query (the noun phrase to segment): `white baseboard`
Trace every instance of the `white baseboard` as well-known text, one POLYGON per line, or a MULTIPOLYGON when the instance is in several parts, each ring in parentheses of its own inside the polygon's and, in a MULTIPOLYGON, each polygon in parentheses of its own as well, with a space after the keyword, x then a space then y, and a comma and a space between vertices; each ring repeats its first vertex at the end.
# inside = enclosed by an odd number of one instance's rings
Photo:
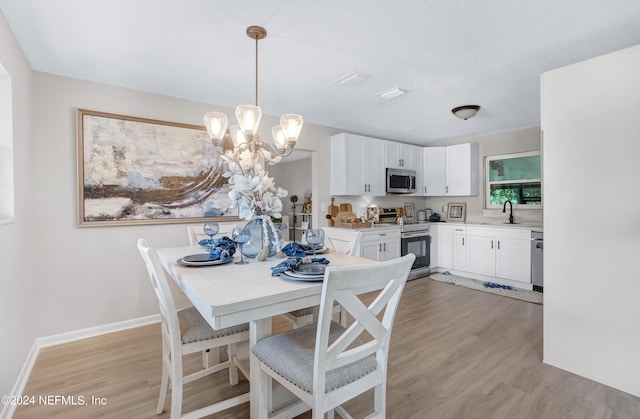
MULTIPOLYGON (((10 395, 17 396, 21 396, 41 348, 43 348, 115 332, 143 326, 150 324, 160 322, 160 316, 158 314, 148 316, 99 326, 72 331, 60 334, 36 338, 29 352, 10 395)), ((10 419, 13 415, 16 405, 4 405, 0 415, 0 419, 10 419)))
POLYGON ((88 338, 105 334, 129 329, 155 323, 160 321, 160 316, 158 314, 148 316, 89 328, 82 329, 44 337, 37 338, 36 341, 39 345, 39 348, 42 348, 74 341, 88 338))

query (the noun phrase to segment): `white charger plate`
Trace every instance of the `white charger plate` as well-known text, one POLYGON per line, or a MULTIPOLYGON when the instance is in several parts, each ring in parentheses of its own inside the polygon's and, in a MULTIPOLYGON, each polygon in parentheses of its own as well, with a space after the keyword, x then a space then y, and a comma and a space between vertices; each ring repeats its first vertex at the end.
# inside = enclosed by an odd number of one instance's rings
MULTIPOLYGON (((320 254, 324 254, 329 252, 331 250, 327 247, 324 247, 315 251, 316 255, 320 254)), ((304 252, 307 255, 313 255, 313 250, 309 250, 304 252)))
POLYGON ((324 275, 315 275, 301 274, 294 272, 290 271, 286 271, 282 273, 279 276, 289 279, 300 281, 307 281, 314 282, 321 281, 324 279, 324 275))

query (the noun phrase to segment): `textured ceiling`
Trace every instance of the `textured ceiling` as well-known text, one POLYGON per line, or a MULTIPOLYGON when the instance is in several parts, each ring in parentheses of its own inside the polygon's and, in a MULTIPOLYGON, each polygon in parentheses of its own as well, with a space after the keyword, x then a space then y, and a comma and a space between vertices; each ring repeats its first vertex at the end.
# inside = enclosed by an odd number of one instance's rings
POLYGON ((398 0, 109 0, 0 0, 0 8, 35 71, 99 82, 229 107, 254 102, 254 42, 245 35, 247 25, 262 25, 270 35, 260 43, 260 104, 265 114, 299 113, 309 122, 373 136, 417 144, 442 144, 448 140, 540 125, 540 73, 640 43, 640 1, 636 0, 398 0), (452 116, 450 109, 469 103, 483 106, 477 116, 464 122, 452 116), (340 86, 334 82, 355 70, 371 76, 367 80, 352 86, 340 86), (409 93, 391 100, 380 99, 376 94, 397 86, 409 93))

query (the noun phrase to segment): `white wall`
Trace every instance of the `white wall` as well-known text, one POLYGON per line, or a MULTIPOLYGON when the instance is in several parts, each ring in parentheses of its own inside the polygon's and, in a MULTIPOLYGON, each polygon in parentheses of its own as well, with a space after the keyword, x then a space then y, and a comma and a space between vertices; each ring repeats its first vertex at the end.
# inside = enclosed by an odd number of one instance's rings
POLYGON ((36 335, 34 326, 42 314, 39 310, 38 303, 33 297, 34 285, 33 281, 34 249, 32 230, 30 224, 33 220, 32 213, 33 204, 32 193, 31 137, 30 133, 32 72, 9 27, 0 12, 0 62, 10 76, 13 96, 12 102, 13 162, 15 223, 0 226, 0 329, 2 333, 2 343, 0 347, 0 395, 9 394, 36 335))
POLYGON ((638 195, 640 176, 640 120, 637 116, 640 105, 640 45, 614 53, 542 74, 542 129, 544 133, 543 151, 545 184, 545 242, 544 361, 550 364, 630 393, 640 397, 640 277, 637 260, 640 255, 640 200, 638 195))

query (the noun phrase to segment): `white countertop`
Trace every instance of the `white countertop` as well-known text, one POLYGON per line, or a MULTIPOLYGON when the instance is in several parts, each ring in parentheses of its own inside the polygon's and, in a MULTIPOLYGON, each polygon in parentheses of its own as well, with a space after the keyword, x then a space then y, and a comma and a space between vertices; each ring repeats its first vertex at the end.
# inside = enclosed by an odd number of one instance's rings
MULTIPOLYGON (((499 228, 516 228, 533 230, 538 231, 543 231, 543 227, 541 224, 533 223, 517 223, 511 224, 499 221, 483 222, 473 222, 467 223, 443 221, 445 222, 434 222, 427 221, 423 222, 419 222, 420 224, 433 225, 438 225, 442 224, 447 225, 456 225, 473 226, 499 228)), ((360 231, 369 231, 372 229, 389 229, 400 228, 399 224, 384 223, 380 224, 375 224, 371 227, 355 229, 349 229, 347 230, 360 231)), ((344 229, 343 227, 333 227, 338 228, 344 229)))

